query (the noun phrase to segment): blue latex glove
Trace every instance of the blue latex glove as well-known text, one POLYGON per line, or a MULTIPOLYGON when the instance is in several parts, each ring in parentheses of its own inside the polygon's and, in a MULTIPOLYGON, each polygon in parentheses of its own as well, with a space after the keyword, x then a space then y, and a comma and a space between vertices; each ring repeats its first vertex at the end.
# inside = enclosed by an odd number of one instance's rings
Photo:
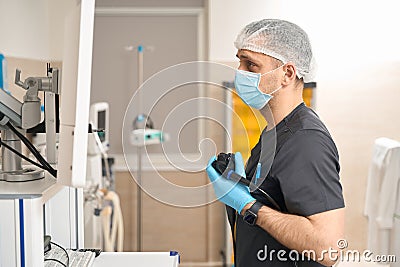
MULTIPOLYGON (((209 178, 213 185, 215 193, 218 199, 225 204, 233 208, 240 213, 245 205, 256 200, 250 194, 249 188, 245 185, 227 179, 221 176, 214 168, 211 164, 217 159, 214 155, 209 161, 206 170, 209 178)), ((241 176, 245 177, 245 171, 242 157, 239 151, 235 155, 235 172, 241 176)))

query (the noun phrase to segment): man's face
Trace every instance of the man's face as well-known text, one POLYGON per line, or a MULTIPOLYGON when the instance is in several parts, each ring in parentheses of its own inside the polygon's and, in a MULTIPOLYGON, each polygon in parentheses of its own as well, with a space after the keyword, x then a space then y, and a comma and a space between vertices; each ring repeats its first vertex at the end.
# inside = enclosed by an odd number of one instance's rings
POLYGON ((277 89, 280 85, 280 80, 284 75, 282 68, 278 68, 283 64, 277 60, 271 57, 261 53, 254 52, 247 50, 239 49, 236 56, 239 58, 240 62, 238 69, 241 70, 257 73, 266 74, 261 76, 261 80, 259 86, 260 90, 265 93, 269 93, 277 89), (271 72, 269 71, 276 69, 275 71, 271 72))

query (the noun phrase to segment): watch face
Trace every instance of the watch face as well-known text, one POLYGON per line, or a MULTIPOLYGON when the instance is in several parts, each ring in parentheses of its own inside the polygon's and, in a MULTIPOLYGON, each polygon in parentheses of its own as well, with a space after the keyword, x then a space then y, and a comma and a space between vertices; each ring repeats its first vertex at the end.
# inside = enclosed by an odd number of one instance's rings
POLYGON ((244 215, 243 219, 249 224, 251 225, 255 225, 256 219, 257 219, 257 215, 252 212, 253 211, 247 210, 244 215))

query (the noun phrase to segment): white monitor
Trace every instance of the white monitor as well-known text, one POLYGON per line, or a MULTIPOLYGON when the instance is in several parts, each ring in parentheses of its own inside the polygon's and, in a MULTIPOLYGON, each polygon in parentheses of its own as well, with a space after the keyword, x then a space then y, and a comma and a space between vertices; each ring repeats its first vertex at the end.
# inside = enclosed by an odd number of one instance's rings
POLYGON ((92 125, 93 129, 98 131, 97 133, 102 144, 105 150, 108 150, 109 146, 109 104, 106 102, 100 102, 96 103, 93 103, 90 107, 90 122, 92 125))
POLYGON ((58 182, 64 185, 75 187, 84 187, 86 180, 86 166, 88 131, 91 81, 92 67, 93 34, 94 26, 95 0, 82 0, 80 1, 73 1, 74 5, 70 13, 66 16, 64 34, 64 50, 61 74, 60 115, 60 132, 58 162, 58 182))

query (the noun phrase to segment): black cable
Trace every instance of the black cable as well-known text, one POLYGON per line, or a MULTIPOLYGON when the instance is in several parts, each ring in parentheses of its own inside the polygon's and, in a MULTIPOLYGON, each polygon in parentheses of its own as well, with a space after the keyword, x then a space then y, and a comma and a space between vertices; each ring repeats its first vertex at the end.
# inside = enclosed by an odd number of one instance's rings
POLYGON ((41 165, 33 161, 24 155, 7 144, 3 142, 0 139, 0 144, 15 154, 34 165, 42 169, 49 171, 48 169, 41 165))
POLYGON ((50 244, 52 244, 60 248, 65 252, 67 259, 67 266, 69 266, 70 261, 68 252, 67 252, 65 248, 64 248, 60 245, 51 241, 50 240, 50 244))
POLYGON ((7 125, 21 140, 38 160, 42 165, 47 167, 50 169, 52 168, 36 149, 25 136, 18 131, 9 121, 7 124, 7 125))
MULTIPOLYGON (((263 194, 272 205, 274 205, 275 209, 276 207, 278 211, 281 211, 281 208, 280 207, 276 202, 270 195, 260 188, 259 187, 255 189, 257 190, 263 194)), ((255 186, 254 183, 253 185, 255 186)))
POLYGON ((55 177, 57 177, 57 172, 42 156, 24 135, 19 132, 9 121, 7 124, 7 125, 21 140, 25 145, 31 152, 40 163, 45 167, 47 167, 49 173, 55 177))
POLYGON ((43 260, 45 261, 54 261, 60 264, 65 267, 68 267, 68 265, 66 265, 60 261, 56 259, 50 258, 46 259, 43 260))

